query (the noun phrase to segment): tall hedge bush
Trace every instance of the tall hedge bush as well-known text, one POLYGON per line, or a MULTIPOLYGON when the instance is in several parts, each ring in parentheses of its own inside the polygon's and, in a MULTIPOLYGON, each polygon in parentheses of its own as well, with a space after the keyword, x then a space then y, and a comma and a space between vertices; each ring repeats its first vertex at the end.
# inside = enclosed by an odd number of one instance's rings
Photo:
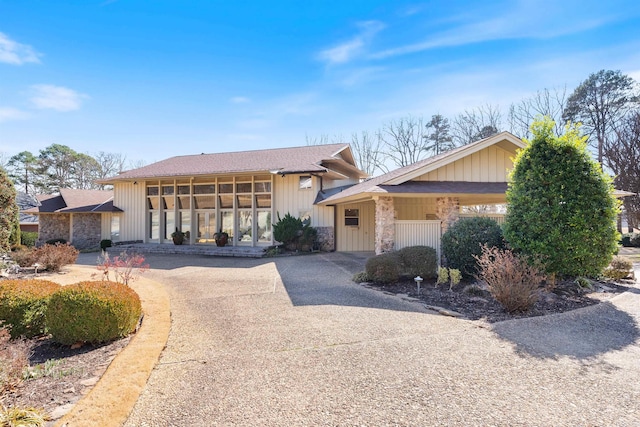
POLYGON ((45 315, 50 296, 62 287, 58 284, 47 280, 29 279, 0 280, 0 320, 4 322, 3 325, 9 326, 12 338, 23 336, 29 338, 44 334, 46 330, 45 325, 45 315))
POLYGON ((541 258, 547 273, 568 276, 596 276, 609 264, 616 250, 619 237, 615 222, 619 204, 613 196, 612 180, 592 158, 587 148, 586 137, 581 135, 578 126, 567 127, 564 135, 557 137, 553 132, 554 123, 550 118, 544 118, 533 123, 531 127, 533 138, 516 157, 507 194, 508 211, 504 228, 505 238, 514 249, 526 255, 541 258))

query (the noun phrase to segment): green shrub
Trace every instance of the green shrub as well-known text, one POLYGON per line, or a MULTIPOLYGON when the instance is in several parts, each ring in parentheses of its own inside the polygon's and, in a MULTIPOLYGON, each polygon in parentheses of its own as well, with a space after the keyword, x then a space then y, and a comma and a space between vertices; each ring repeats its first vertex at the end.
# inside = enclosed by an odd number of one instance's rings
POLYGON ((48 308, 46 317, 48 330, 55 342, 68 345, 79 342, 96 343, 106 342, 126 336, 135 330, 142 312, 140 300, 137 294, 129 287, 120 283, 104 281, 95 281, 91 282, 82 282, 64 287, 52 295, 48 308))
POLYGON ((18 207, 16 203, 16 191, 13 183, 6 173, 3 167, 0 167, 0 253, 4 253, 9 251, 12 245, 17 244, 19 240, 16 240, 16 225, 19 228, 18 207))
POLYGON ((629 273, 632 268, 632 262, 628 258, 621 256, 614 256, 609 266, 603 271, 603 275, 608 278, 615 280, 623 279, 629 276, 629 273))
POLYGON ((640 233, 633 233, 630 238, 630 243, 632 247, 640 247, 640 233))
POLYGON ((280 242, 289 250, 298 250, 302 248, 302 246, 308 246, 311 248, 317 237, 317 230, 299 218, 293 217, 289 212, 281 219, 278 212, 278 222, 273 225, 273 234, 276 241, 280 242))
POLYGON ((100 241, 100 247, 102 251, 106 250, 106 248, 112 247, 112 241, 109 239, 104 239, 100 241))
POLYGON ((45 325, 45 315, 48 303, 52 294, 62 287, 58 284, 50 281, 33 279, 0 280, 0 319, 7 325, 11 327, 10 331, 13 338, 24 336, 28 338, 44 334, 46 330, 45 325))
POLYGON ((619 235, 616 229, 616 220, 620 203, 613 195, 612 179, 592 157, 587 147, 587 137, 581 135, 579 127, 568 126, 563 136, 556 136, 553 121, 547 117, 533 122, 531 129, 533 136, 525 148, 518 152, 510 176, 511 180, 506 194, 508 206, 504 227, 505 238, 513 249, 530 257, 538 257, 544 264, 545 270, 552 278, 556 275, 567 276, 598 276, 609 263, 617 247, 619 235))
POLYGON ((21 244, 27 247, 34 247, 38 237, 38 232, 22 232, 21 235, 21 244))
POLYGON ((482 252, 481 245, 485 244, 490 247, 504 248, 504 241, 502 235, 502 230, 494 219, 483 217, 462 218, 452 225, 443 235, 441 241, 441 245, 443 254, 449 267, 460 270, 464 276, 469 277, 477 273, 477 262, 475 256, 479 256, 482 252))
POLYGON ((437 271, 437 253, 435 249, 427 246, 413 246, 400 249, 397 253, 402 264, 402 273, 411 277, 421 276, 425 279, 432 279, 436 277, 437 271))
POLYGON ((632 233, 626 233, 621 236, 620 244, 624 247, 631 247, 631 241, 632 233))
POLYGON ((400 271, 399 267, 400 261, 399 256, 395 253, 385 253, 368 259, 366 263, 366 275, 372 282, 384 284, 398 282, 400 275, 400 271))
POLYGON ((509 313, 529 310, 532 305, 538 300, 539 294, 538 288, 545 276, 539 269, 527 262, 525 258, 519 256, 510 250, 505 250, 495 247, 490 248, 483 244, 481 256, 476 256, 479 268, 476 278, 485 283, 490 293, 503 307, 509 313))

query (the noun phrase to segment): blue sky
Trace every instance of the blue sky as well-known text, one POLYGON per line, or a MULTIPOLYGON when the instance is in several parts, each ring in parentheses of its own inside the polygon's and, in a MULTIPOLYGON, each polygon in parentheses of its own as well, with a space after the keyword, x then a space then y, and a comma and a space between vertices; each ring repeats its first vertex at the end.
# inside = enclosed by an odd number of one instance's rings
POLYGON ((449 117, 487 102, 507 110, 510 104, 545 88, 573 87, 599 69, 619 69, 640 81, 640 3, 636 1, 443 1, 420 2, 361 0, 351 1, 144 1, 124 0, 42 1, 0 0, 0 150, 6 157, 27 149, 35 153, 53 143, 65 144, 82 153, 119 152, 131 160, 156 161, 174 155, 305 145, 305 136, 342 135, 349 139, 351 132, 373 131, 389 120, 408 115, 429 117, 437 112, 449 117))

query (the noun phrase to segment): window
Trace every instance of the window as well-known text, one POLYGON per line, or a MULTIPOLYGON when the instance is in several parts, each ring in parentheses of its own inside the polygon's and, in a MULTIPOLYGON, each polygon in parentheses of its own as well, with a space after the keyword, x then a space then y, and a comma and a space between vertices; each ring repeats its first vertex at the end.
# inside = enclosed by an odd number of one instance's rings
POLYGON ((312 177, 310 176, 300 176, 299 179, 299 189, 311 189, 312 187, 312 177))
POLYGON ((358 226, 359 224, 359 209, 345 209, 345 226, 358 226))
POLYGON ((111 217, 110 234, 111 239, 114 243, 120 240, 120 216, 118 215, 114 215, 111 217))

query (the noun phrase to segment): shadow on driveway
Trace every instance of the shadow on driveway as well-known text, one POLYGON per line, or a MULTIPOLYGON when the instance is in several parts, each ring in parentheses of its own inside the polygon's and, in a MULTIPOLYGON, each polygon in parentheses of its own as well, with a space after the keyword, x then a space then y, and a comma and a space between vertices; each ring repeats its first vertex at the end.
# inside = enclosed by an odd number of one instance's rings
POLYGON ((596 305, 566 313, 523 319, 505 321, 492 325, 492 329, 499 337, 516 345, 516 351, 522 354, 527 354, 537 358, 557 358, 563 356, 567 356, 579 359, 588 359, 615 350, 620 350, 636 342, 640 335, 637 323, 631 315, 619 309, 610 302, 604 302, 596 305))

